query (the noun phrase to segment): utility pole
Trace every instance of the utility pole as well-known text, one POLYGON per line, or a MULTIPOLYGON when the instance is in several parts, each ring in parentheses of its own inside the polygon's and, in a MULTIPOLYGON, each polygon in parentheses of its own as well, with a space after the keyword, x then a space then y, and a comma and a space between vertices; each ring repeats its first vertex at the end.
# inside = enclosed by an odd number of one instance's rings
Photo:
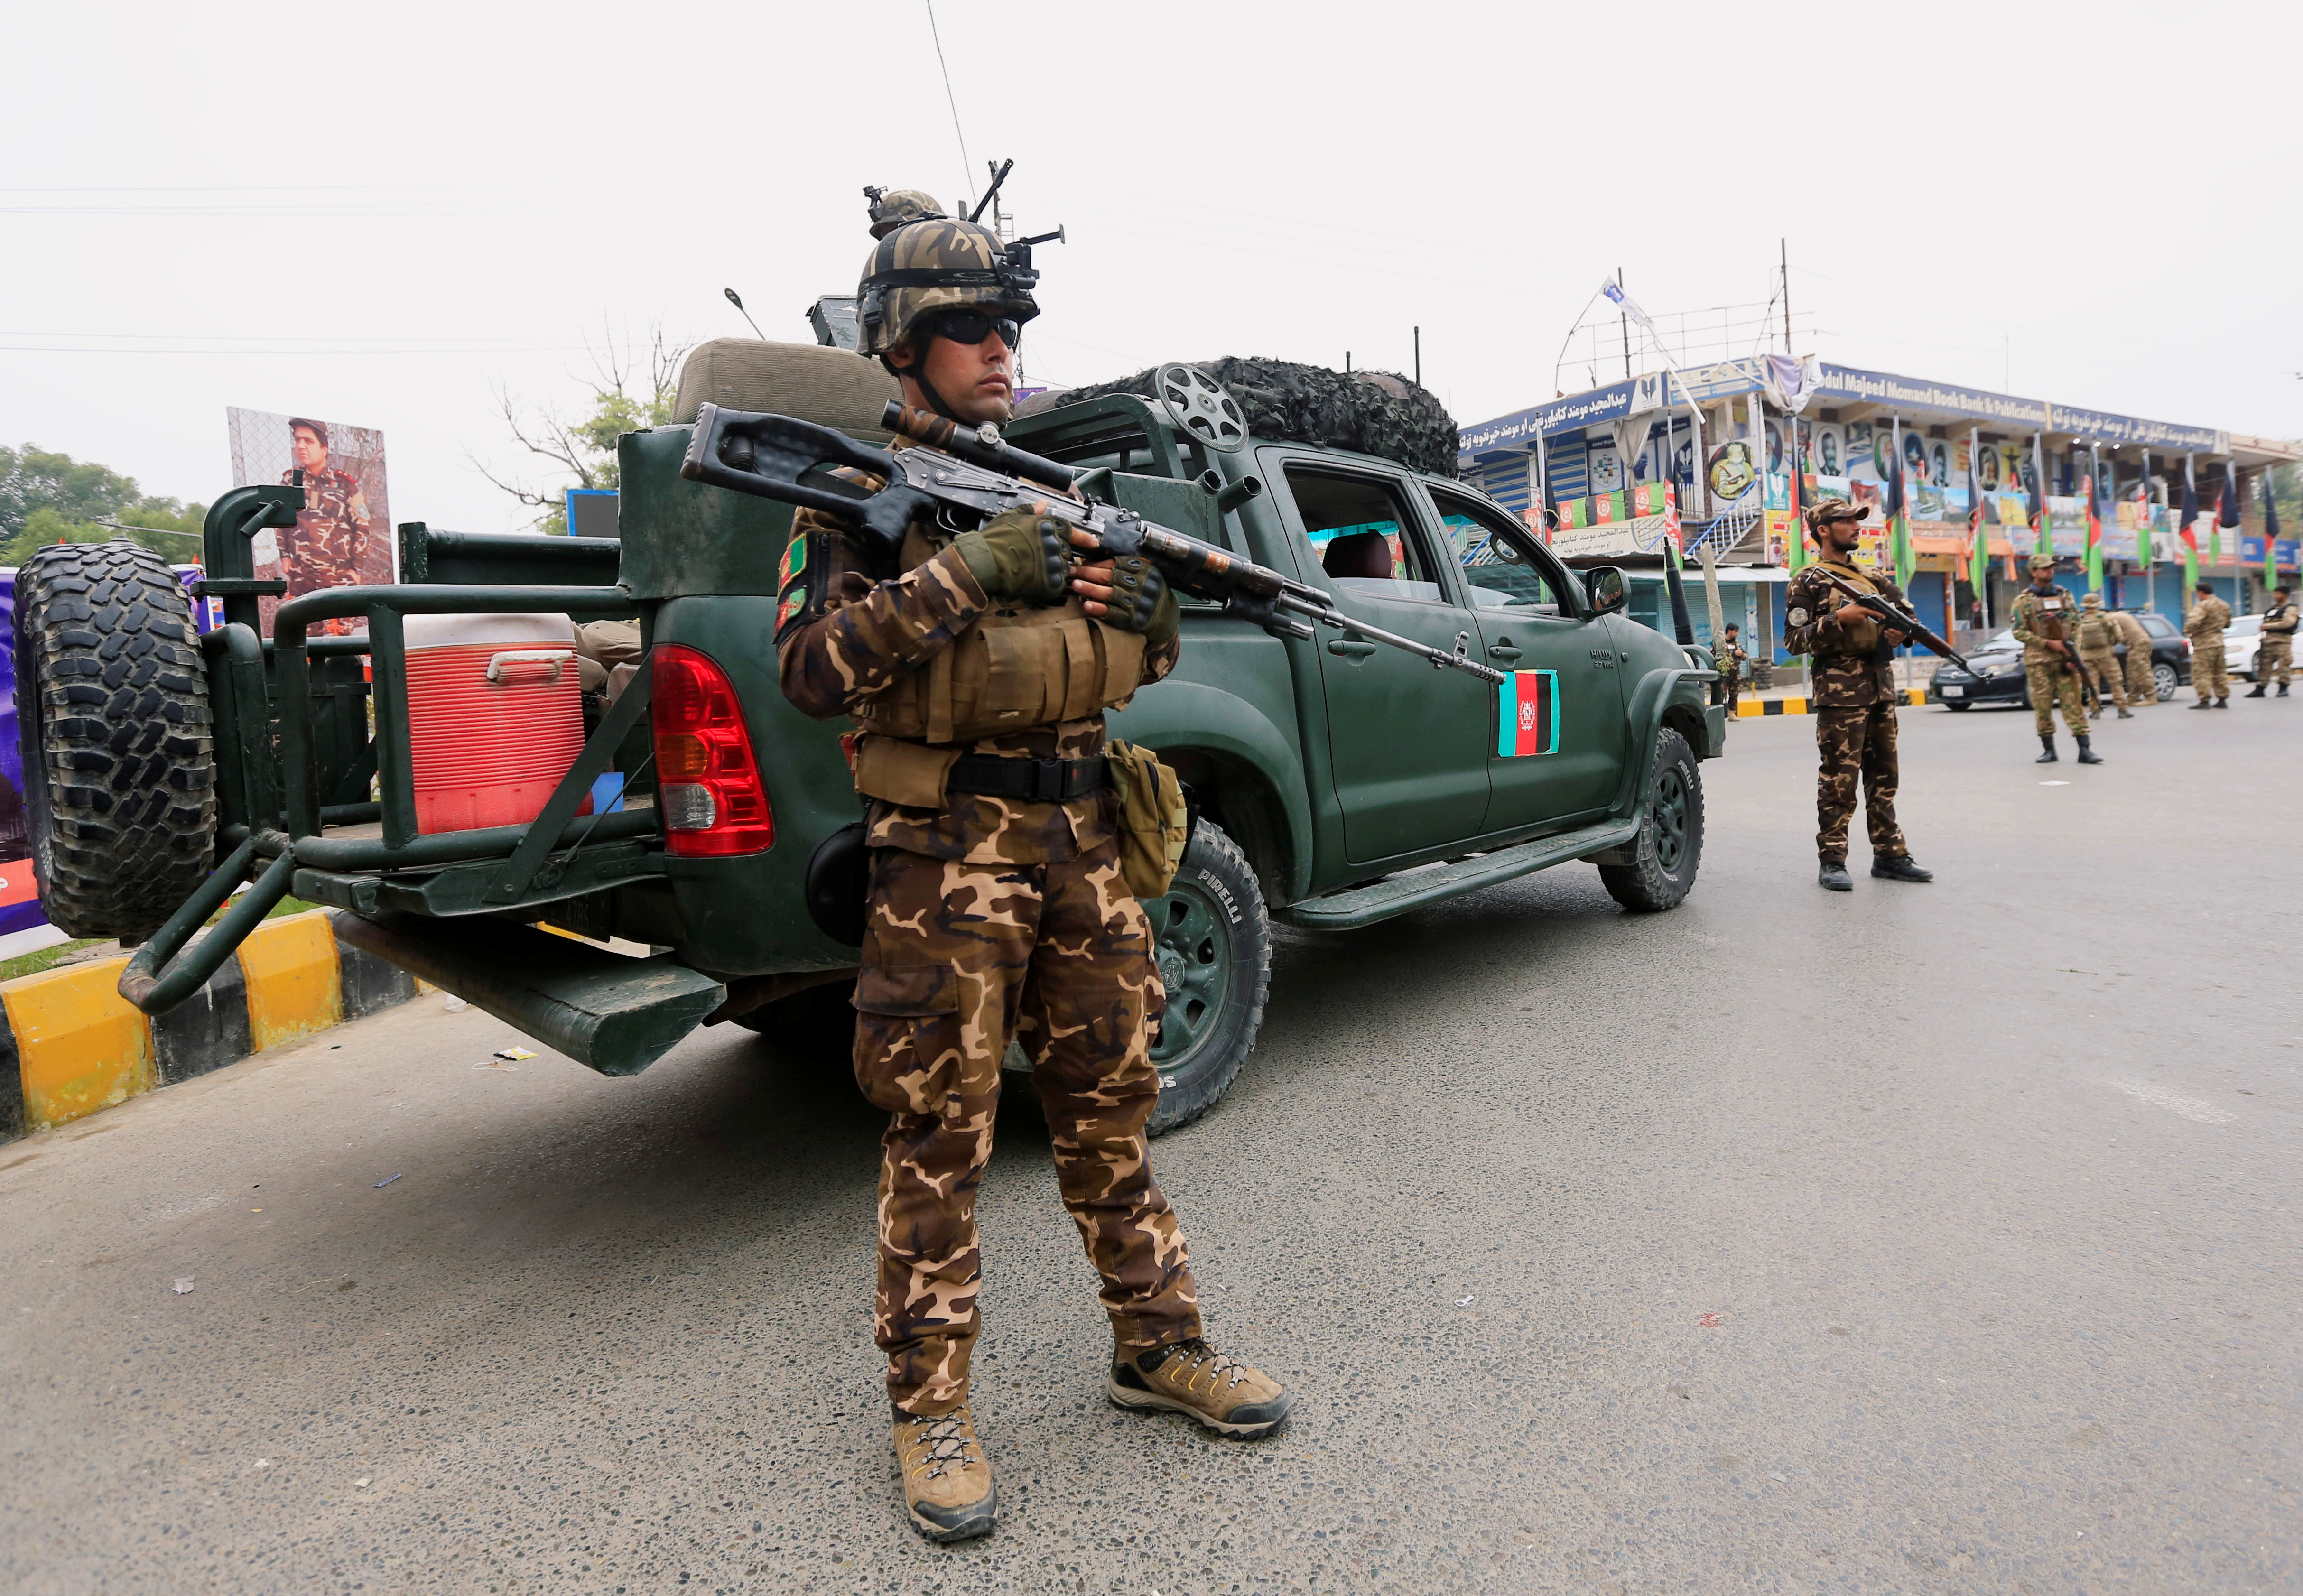
MULTIPOLYGON (((1626 382, 1632 378, 1632 356, 1628 336, 1628 321, 1627 313, 1619 313, 1619 324, 1623 342, 1626 382)), ((1618 266, 1615 281, 1620 288, 1623 282, 1622 268, 1618 266)))
POLYGON ((1785 345, 1784 353, 1789 357, 1793 352, 1792 315, 1788 284, 1787 240, 1779 236, 1779 267, 1781 274, 1782 295, 1784 308, 1784 325, 1785 345))
POLYGON ((1420 325, 1413 327, 1413 369, 1415 384, 1421 387, 1420 325))

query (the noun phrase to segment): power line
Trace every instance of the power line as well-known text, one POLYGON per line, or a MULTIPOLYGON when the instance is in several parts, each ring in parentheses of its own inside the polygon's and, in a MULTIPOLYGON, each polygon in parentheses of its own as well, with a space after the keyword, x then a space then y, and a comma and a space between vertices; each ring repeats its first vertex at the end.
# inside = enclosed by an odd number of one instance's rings
POLYGON ((968 174, 963 188, 964 196, 973 196, 973 164, 966 148, 963 131, 933 12, 932 0, 924 0, 931 27, 931 30, 953 119, 956 137, 962 153, 964 172, 968 174))

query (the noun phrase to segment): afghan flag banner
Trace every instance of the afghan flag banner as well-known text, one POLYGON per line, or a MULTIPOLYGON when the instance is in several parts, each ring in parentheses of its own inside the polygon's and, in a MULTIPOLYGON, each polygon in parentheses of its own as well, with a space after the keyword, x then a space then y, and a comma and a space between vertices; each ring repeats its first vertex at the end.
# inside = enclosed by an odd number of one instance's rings
POLYGON ((2264 505, 2264 580, 2266 595, 2278 585, 2276 556, 2276 545, 2280 536, 2280 528, 2271 477, 2267 473, 2259 479, 2264 505))
POLYGON ((1497 756, 1506 758, 1556 753, 1558 746, 1558 691, 1556 670, 1512 671, 1497 687, 1498 721, 1497 756))
POLYGON ((2087 534, 2086 562, 2091 590, 2100 594, 2105 588, 2102 524, 2098 510, 2096 478, 2090 470, 2086 498, 2087 534))

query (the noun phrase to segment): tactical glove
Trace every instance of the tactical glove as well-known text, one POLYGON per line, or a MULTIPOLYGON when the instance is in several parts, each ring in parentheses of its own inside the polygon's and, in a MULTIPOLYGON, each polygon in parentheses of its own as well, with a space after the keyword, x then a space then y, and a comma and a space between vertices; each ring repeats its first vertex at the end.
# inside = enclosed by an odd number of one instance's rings
POLYGON ((1017 509, 1000 515, 977 530, 960 535, 952 545, 990 597, 1017 600, 1038 606, 1062 603, 1067 590, 1067 544, 1059 523, 1035 511, 1017 509))
POLYGON ((1137 554, 1113 560, 1112 595, 1101 621, 1120 629, 1143 634, 1150 643, 1161 643, 1176 636, 1179 627, 1179 609, 1175 591, 1151 561, 1137 554))

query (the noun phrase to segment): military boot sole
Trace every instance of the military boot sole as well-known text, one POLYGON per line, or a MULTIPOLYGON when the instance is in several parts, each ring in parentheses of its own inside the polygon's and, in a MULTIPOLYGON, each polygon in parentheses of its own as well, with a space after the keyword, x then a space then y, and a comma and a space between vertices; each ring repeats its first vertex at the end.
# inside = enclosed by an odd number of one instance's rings
POLYGON ((950 1508, 940 1508, 907 1502, 907 1512, 916 1529, 928 1539, 938 1543, 949 1543, 985 1535, 995 1527, 997 1514, 997 1492, 996 1481, 981 1501, 950 1508))
POLYGON ((1115 1406, 1132 1411, 1170 1411, 1193 1418, 1207 1429, 1236 1440, 1255 1440, 1271 1433, 1285 1422, 1293 1407, 1293 1395, 1285 1393, 1272 1401, 1234 1408, 1230 1419, 1219 1419, 1182 1400, 1155 1390, 1123 1385, 1116 1374, 1108 1377, 1108 1395, 1115 1406))

